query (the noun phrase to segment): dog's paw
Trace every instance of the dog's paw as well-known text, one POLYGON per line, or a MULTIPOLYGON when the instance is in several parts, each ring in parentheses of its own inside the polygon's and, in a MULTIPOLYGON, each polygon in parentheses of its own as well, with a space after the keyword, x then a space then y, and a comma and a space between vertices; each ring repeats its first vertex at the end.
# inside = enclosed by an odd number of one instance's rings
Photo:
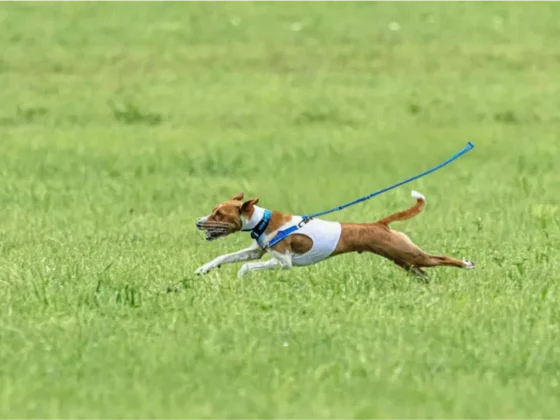
POLYGON ((206 274, 213 268, 212 265, 208 264, 205 264, 197 269, 195 272, 195 274, 201 276, 206 274))
POLYGON ((475 267, 475 263, 467 259, 465 259, 463 260, 464 268, 467 269, 474 269, 475 267))
POLYGON ((430 282, 430 277, 425 271, 418 267, 412 267, 410 270, 411 272, 423 281, 423 282, 428 283, 430 282))
POLYGON ((244 277, 249 271, 248 266, 249 265, 245 264, 243 265, 242 265, 237 274, 237 277, 240 278, 244 277))

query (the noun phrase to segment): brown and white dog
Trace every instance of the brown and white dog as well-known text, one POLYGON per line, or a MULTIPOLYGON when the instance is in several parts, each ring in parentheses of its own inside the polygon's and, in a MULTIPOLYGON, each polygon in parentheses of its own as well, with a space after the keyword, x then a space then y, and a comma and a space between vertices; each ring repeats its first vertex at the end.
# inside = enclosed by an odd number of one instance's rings
POLYGON ((213 240, 237 232, 244 231, 251 232, 255 241, 251 247, 237 252, 220 256, 198 268, 195 273, 201 275, 224 264, 247 261, 258 260, 267 252, 272 258, 263 262, 245 263, 239 271, 238 278, 252 271, 278 268, 289 269, 293 266, 302 266, 314 264, 330 257, 350 252, 369 252, 385 257, 404 269, 411 272, 425 280, 429 278, 423 267, 448 266, 467 269, 474 268, 474 263, 468 260, 463 261, 445 256, 430 255, 416 246, 408 236, 389 227, 390 223, 409 219, 419 214, 424 209, 425 199, 423 195, 414 191, 411 196, 416 199, 416 204, 405 211, 401 211, 373 223, 342 223, 313 219, 303 221, 302 217, 264 209, 257 206, 258 199, 243 201, 245 194, 241 193, 215 207, 209 216, 199 218, 196 222, 197 228, 206 232, 206 240, 213 240), (267 247, 268 242, 280 231, 299 224, 300 228, 273 246, 267 247))

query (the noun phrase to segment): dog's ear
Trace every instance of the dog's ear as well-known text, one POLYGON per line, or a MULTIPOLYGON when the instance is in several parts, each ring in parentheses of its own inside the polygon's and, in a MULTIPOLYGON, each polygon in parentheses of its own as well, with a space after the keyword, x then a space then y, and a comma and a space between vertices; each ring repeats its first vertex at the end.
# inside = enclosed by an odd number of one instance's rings
POLYGON ((238 194, 236 194, 236 195, 232 197, 232 200, 238 201, 242 201, 244 197, 244 193, 242 192, 238 194))
POLYGON ((252 210, 253 206, 257 204, 259 200, 257 197, 256 199, 252 199, 245 202, 244 202, 240 208, 240 213, 242 214, 246 214, 250 212, 252 210))

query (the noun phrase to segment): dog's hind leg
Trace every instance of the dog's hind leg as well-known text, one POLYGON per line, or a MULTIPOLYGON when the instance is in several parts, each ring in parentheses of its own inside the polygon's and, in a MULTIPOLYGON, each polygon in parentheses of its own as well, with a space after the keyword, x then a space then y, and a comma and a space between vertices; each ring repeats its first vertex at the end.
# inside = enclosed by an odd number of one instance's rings
POLYGON ((468 260, 460 260, 445 256, 437 256, 428 254, 415 245, 406 234, 392 230, 389 241, 385 243, 387 256, 391 259, 396 261, 400 261, 409 267, 415 267, 419 269, 422 267, 450 266, 468 269, 474 268, 474 263, 468 260))

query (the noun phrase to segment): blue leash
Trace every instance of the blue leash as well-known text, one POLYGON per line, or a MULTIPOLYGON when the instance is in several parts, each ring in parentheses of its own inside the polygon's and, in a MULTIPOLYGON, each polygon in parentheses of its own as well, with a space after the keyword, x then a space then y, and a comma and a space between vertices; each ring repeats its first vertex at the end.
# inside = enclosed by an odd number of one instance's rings
POLYGON ((266 246, 271 247, 287 237, 289 235, 303 226, 313 218, 321 216, 345 209, 346 208, 367 200, 393 189, 418 179, 434 172, 454 161, 475 147, 472 142, 468 142, 466 146, 460 151, 440 164, 417 175, 411 177, 400 182, 357 199, 345 204, 333 208, 328 210, 307 215, 302 216, 302 220, 299 224, 278 232, 276 236, 266 246))

